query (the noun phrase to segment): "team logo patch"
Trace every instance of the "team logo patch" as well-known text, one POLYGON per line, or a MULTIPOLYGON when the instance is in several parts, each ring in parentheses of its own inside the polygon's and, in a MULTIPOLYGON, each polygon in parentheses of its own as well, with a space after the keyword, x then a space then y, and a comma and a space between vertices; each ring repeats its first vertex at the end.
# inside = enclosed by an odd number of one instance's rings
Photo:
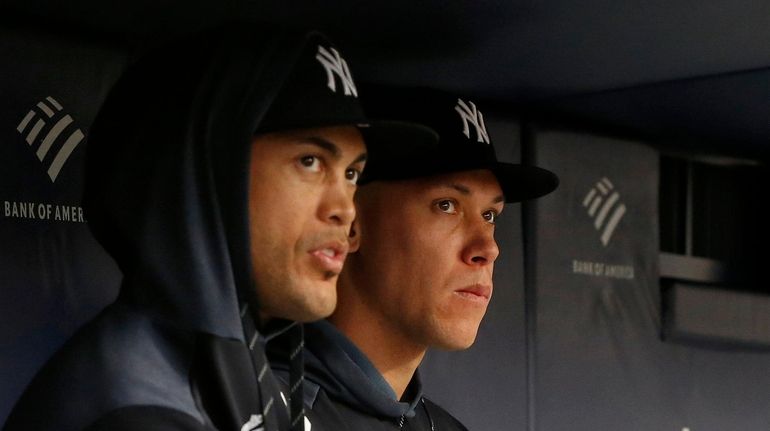
POLYGON ((75 126, 73 118, 64 112, 62 107, 53 97, 49 96, 40 102, 26 114, 17 127, 17 131, 22 135, 29 146, 34 150, 37 157, 43 165, 47 167, 47 173, 52 182, 55 182, 62 168, 72 153, 84 137, 83 132, 75 126))
POLYGON ((327 85, 330 90, 337 93, 337 85, 335 77, 338 77, 343 88, 344 95, 349 96, 358 97, 357 90, 346 62, 340 55, 338 51, 331 46, 329 50, 319 45, 317 54, 315 58, 319 61, 326 71, 327 77, 327 85))
POLYGON ((463 124, 463 134, 469 139, 471 139, 469 125, 473 125, 475 129, 477 142, 483 142, 490 145, 490 141, 484 122, 483 116, 472 101, 467 103, 458 98, 457 104, 455 107, 455 111, 459 114, 463 124))

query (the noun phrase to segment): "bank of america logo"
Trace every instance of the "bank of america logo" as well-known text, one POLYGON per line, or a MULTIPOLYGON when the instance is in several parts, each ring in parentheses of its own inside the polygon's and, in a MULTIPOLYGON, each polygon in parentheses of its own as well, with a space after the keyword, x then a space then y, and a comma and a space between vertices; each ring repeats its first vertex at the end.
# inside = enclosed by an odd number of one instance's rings
POLYGON ((595 229, 601 234, 600 238, 602 243, 605 247, 608 245, 617 226, 626 212, 626 207, 623 203, 619 202, 620 196, 618 192, 614 190, 614 186, 608 178, 603 177, 587 194, 583 200, 582 204, 587 210, 588 215, 593 219, 595 229))
POLYGON ((73 126, 74 121, 71 116, 63 112, 63 108, 54 98, 49 96, 40 102, 26 114, 17 127, 17 131, 24 137, 28 145, 34 150, 37 157, 47 168, 47 173, 52 182, 56 180, 62 168, 74 150, 83 139, 84 135, 80 129, 73 126), (54 155, 47 158, 50 153, 54 155))
POLYGON ((349 96, 358 97, 357 91, 346 61, 342 58, 337 50, 332 47, 328 50, 319 45, 317 54, 315 58, 323 65, 327 75, 327 85, 330 90, 336 93, 337 89, 335 76, 339 77, 343 87, 344 95, 349 96))
POLYGON ((473 125, 475 128, 477 142, 484 142, 490 145, 490 141, 484 122, 483 116, 472 101, 467 103, 458 98, 457 104, 455 107, 455 111, 459 114, 461 119, 463 122, 463 132, 468 139, 471 139, 469 125, 473 125))

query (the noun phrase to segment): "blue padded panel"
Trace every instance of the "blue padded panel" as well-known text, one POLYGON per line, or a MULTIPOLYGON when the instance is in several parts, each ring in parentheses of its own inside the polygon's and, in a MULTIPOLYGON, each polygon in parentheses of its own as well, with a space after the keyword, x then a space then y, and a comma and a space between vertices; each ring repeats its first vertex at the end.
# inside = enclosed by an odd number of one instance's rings
POLYGON ((717 351, 663 342, 661 338, 657 210, 658 194, 658 153, 641 143, 582 132, 543 128, 534 130, 530 143, 533 161, 558 173, 562 181, 559 191, 537 202, 528 213, 528 254, 527 277, 532 283, 535 344, 532 369, 531 429, 546 431, 586 431, 617 429, 645 431, 655 429, 684 430, 766 429, 770 423, 770 358, 767 354, 734 350, 717 351))
POLYGON ((40 366, 78 327, 114 299, 120 279, 119 270, 91 236, 80 206, 83 184, 82 171, 89 127, 103 99, 124 66, 125 57, 121 52, 81 41, 44 33, 0 28, 0 94, 4 95, 0 109, 0 262, 0 399, 0 423, 3 423, 15 400, 40 366))

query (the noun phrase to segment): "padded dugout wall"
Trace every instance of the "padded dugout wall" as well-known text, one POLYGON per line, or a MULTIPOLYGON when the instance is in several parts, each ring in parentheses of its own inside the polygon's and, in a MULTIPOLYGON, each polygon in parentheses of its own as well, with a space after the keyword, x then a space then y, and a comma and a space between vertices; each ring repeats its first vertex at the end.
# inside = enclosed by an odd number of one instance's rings
POLYGON ((537 201, 527 211, 527 294, 531 299, 528 325, 534 344, 531 351, 530 430, 690 430, 706 431, 770 429, 770 355, 742 350, 716 350, 666 343, 661 340, 658 229, 658 152, 641 143, 578 132, 534 127, 527 143, 534 163, 557 172, 562 183, 551 199, 537 201))
POLYGON ((114 298, 120 278, 117 268, 92 237, 82 214, 83 165, 89 126, 108 91, 124 66, 125 58, 119 51, 92 43, 38 31, 0 28, 0 92, 2 99, 0 106, 0 425, 4 422, 14 403, 36 371, 59 346, 80 326, 114 298))
POLYGON ((538 429, 556 430, 621 429, 631 430, 680 429, 674 417, 667 417, 669 382, 673 375, 653 349, 658 342, 659 296, 657 286, 657 187, 658 161, 657 152, 636 143, 578 134, 545 131, 534 133, 534 163, 557 172, 561 179, 560 187, 550 200, 536 203, 531 214, 534 236, 531 249, 531 291, 536 299, 532 324, 536 339, 534 368, 536 423, 538 429))

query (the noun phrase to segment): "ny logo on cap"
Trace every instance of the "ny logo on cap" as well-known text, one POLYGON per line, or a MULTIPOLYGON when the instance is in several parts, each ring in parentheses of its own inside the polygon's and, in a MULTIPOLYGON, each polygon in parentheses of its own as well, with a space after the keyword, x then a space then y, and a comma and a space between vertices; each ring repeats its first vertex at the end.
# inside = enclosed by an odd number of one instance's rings
POLYGON ((344 89, 344 95, 358 97, 357 91, 346 61, 342 59, 338 51, 330 46, 330 51, 319 45, 317 54, 315 58, 324 66, 327 76, 327 85, 332 91, 336 93, 336 81, 334 77, 336 75, 339 77, 344 89))
POLYGON ((463 122, 463 132, 466 137, 470 139, 469 123, 473 124, 476 130, 477 142, 484 142, 487 144, 491 144, 485 126, 482 113, 478 110, 474 103, 470 102, 467 105, 465 102, 458 98, 458 102, 455 108, 455 110, 460 116, 463 122))

